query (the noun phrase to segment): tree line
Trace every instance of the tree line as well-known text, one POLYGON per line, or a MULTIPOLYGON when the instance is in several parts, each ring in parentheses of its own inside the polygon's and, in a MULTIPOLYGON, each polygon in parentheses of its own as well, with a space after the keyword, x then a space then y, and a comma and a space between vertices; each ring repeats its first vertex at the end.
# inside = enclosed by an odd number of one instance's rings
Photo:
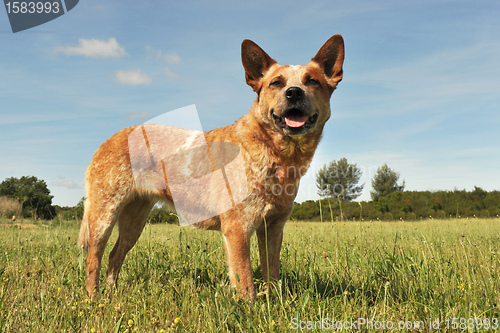
POLYGON ((405 191, 405 181, 399 182, 400 174, 385 164, 378 168, 371 181, 372 189, 370 193, 372 201, 354 202, 352 201, 361 195, 364 184, 358 184, 363 172, 356 164, 350 164, 345 157, 324 165, 318 172, 316 176, 316 182, 318 193, 322 199, 315 201, 311 200, 295 205, 291 218, 297 220, 324 221, 351 220, 416 220, 430 218, 480 218, 500 217, 500 192, 496 191, 488 192, 476 186, 473 191, 460 190, 448 191, 405 191))
MULTIPOLYGON (((359 184, 362 174, 361 169, 355 164, 349 163, 345 157, 324 165, 316 174, 316 183, 320 200, 309 200, 302 203, 296 203, 290 218, 294 220, 316 221, 365 220, 407 220, 411 221, 430 218, 485 218, 500 217, 500 191, 488 192, 476 186, 473 191, 460 190, 446 191, 405 191, 405 181, 399 182, 400 174, 385 164, 378 168, 372 180, 371 201, 354 202, 362 193, 365 184, 359 184)), ((32 176, 17 178, 8 178, 0 183, 0 217, 10 218, 14 216, 37 219, 49 219, 60 218, 66 220, 81 220, 84 209, 84 197, 73 207, 62 207, 52 204, 52 197, 45 181, 32 176)), ((149 217, 150 223, 177 223, 177 217, 164 207, 155 207, 149 217)))
POLYGON ((400 220, 409 221, 415 221, 424 219, 477 218, 500 218, 500 191, 487 192, 476 186, 473 191, 460 190, 446 191, 404 191, 395 191, 375 201, 352 202, 330 198, 326 198, 314 201, 310 200, 302 203, 296 203, 290 218, 294 220, 313 221, 373 221, 377 220, 390 221, 400 220))
POLYGON ((46 182, 34 176, 23 176, 19 178, 11 177, 6 179, 0 183, 0 217, 8 218, 10 219, 14 217, 19 218, 23 217, 26 218, 50 220, 56 218, 61 218, 65 220, 70 220, 81 219, 83 215, 84 205, 84 197, 74 207, 63 207, 52 204, 52 196, 46 182))
MULTIPOLYGON (((333 198, 337 198, 338 200, 350 202, 360 196, 365 184, 358 185, 362 174, 361 169, 355 164, 350 164, 345 157, 338 160, 334 160, 328 164, 325 164, 318 172, 316 176, 316 183, 320 197, 333 198)), ((372 180, 372 191, 370 192, 372 200, 376 201, 380 198, 388 195, 393 192, 400 192, 404 191, 405 185, 404 179, 400 185, 399 182, 400 174, 385 164, 378 168, 372 180)))
MULTIPOLYGON (((79 202, 73 207, 63 207, 52 204, 52 196, 46 182, 34 176, 24 176, 19 178, 11 177, 6 179, 0 183, 0 217, 11 219, 14 217, 19 218, 43 219, 48 220, 56 219, 65 220, 80 220, 83 218, 85 198, 81 198, 79 202)), ((170 211, 162 207, 154 207, 150 214, 149 219, 150 223, 177 223, 177 216, 170 211)))
POLYGON ((56 216, 56 212, 55 208, 52 204, 52 197, 45 181, 41 180, 33 176, 24 176, 20 178, 13 177, 5 179, 0 185, 0 196, 3 200, 0 200, 0 213, 5 217, 12 218, 16 213, 20 217, 22 216, 35 219, 39 218, 46 219, 51 219, 56 216))

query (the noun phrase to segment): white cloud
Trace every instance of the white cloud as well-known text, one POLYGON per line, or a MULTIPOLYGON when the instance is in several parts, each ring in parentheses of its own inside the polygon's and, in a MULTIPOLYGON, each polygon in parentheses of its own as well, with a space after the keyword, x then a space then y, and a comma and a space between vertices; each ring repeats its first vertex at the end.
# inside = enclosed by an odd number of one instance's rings
POLYGON ((66 179, 59 179, 61 180, 53 181, 52 184, 53 186, 66 188, 69 189, 76 189, 80 188, 80 185, 73 181, 66 179))
POLYGON ((122 84, 135 85, 133 86, 140 85, 148 85, 152 83, 152 79, 146 74, 144 73, 139 69, 135 70, 128 71, 120 70, 115 73, 115 77, 118 82, 122 84))
POLYGON ((152 116, 152 114, 148 112, 142 111, 140 112, 132 112, 125 115, 125 117, 130 119, 143 118, 147 118, 152 116))
POLYGON ((149 45, 146 46, 147 56, 148 58, 152 58, 164 60, 166 62, 170 64, 177 64, 181 62, 181 58, 180 55, 174 52, 166 53, 164 53, 160 50, 156 50, 154 49, 149 45))
MULTIPOLYGON (((169 64, 173 65, 177 64, 181 62, 181 57, 176 52, 164 53, 163 51, 154 49, 149 45, 146 46, 147 58, 149 59, 162 60, 169 64)), ((169 78, 173 79, 177 79, 178 75, 168 67, 164 67, 164 75, 169 78)))
POLYGON ((172 78, 174 79, 178 78, 178 75, 170 70, 169 68, 165 67, 164 69, 164 73, 168 78, 172 78))
POLYGON ((93 58, 118 58, 126 55, 127 53, 123 47, 119 45, 116 39, 112 37, 107 40, 89 39, 79 39, 78 46, 63 46, 57 47, 53 50, 57 53, 62 53, 69 56, 78 55, 93 58))
POLYGON ((180 63, 181 59, 179 55, 176 53, 168 53, 164 55, 163 54, 163 58, 167 63, 171 64, 175 64, 180 63))

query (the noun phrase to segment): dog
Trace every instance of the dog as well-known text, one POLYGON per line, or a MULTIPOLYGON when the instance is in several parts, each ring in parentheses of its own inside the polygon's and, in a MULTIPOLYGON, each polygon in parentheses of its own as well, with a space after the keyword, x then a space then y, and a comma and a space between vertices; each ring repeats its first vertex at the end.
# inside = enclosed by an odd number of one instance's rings
MULTIPOLYGON (((244 40, 240 46, 246 82, 258 94, 249 112, 231 125, 205 132, 204 136, 208 145, 218 142, 236 144, 243 161, 244 177, 237 179, 244 184, 244 197, 226 211, 221 211, 217 215, 198 222, 192 225, 197 228, 222 232, 231 285, 236 289, 238 297, 252 301, 256 298, 250 259, 250 238, 255 231, 257 235, 261 268, 266 290, 271 282, 279 280, 280 251, 282 243, 284 226, 291 213, 298 190, 300 178, 308 168, 322 135, 323 128, 330 116, 330 97, 343 77, 344 43, 342 35, 333 35, 320 49, 307 65, 280 65, 252 40, 244 40)), ((86 280, 86 289, 91 297, 99 297, 99 275, 103 253, 114 225, 118 224, 119 236, 110 254, 106 280, 110 287, 117 287, 118 275, 125 257, 139 238, 145 225, 148 215, 155 203, 162 201, 173 206, 172 192, 168 185, 170 180, 161 176, 161 169, 174 161, 157 163, 146 176, 146 181, 139 181, 134 175, 129 144, 131 133, 141 127, 135 126, 119 131, 99 147, 86 171, 85 182, 86 193, 85 208, 78 243, 81 250, 88 252, 86 280), (166 186, 143 186, 139 183, 155 183, 160 177, 166 186)), ((183 129, 159 125, 151 125, 150 132, 170 138, 169 145, 178 144, 185 147, 188 142, 180 140, 183 129)), ((225 189, 209 187, 209 195, 199 198, 196 193, 186 191, 191 203, 207 207, 217 204, 219 192, 225 189)), ((155 148, 162 149, 161 141, 155 148)))

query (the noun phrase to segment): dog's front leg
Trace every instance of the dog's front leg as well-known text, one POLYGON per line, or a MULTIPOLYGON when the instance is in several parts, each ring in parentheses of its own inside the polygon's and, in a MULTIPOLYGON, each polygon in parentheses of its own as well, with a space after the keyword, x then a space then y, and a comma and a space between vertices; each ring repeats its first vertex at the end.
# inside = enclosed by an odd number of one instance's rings
POLYGON ((265 289, 267 292, 269 283, 279 280, 280 253, 283 236, 283 230, 286 220, 284 221, 265 221, 257 230, 258 245, 262 272, 265 283, 265 289), (267 238, 267 244, 265 243, 267 238))
POLYGON ((232 226, 222 230, 228 266, 231 285, 237 289, 238 297, 245 298, 249 300, 254 300, 255 296, 250 259, 250 240, 251 232, 245 230, 239 226, 232 226))

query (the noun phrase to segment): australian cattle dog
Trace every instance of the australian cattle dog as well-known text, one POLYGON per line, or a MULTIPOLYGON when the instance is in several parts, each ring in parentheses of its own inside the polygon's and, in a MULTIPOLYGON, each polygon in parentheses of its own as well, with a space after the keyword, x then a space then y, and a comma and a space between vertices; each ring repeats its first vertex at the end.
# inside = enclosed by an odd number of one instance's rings
MULTIPOLYGON (((291 213, 301 177, 308 168, 322 135, 323 128, 330 116, 330 97, 343 77, 344 43, 341 35, 333 35, 321 48, 307 65, 280 65, 253 41, 245 39, 240 47, 246 82, 256 93, 257 97, 249 112, 231 125, 202 133, 210 148, 216 143, 227 143, 237 147, 241 160, 243 176, 226 172, 225 177, 240 185, 240 191, 244 196, 225 211, 219 210, 218 214, 192 224, 196 228, 222 231, 231 285, 236 288, 239 297, 253 300, 255 296, 250 257, 250 238, 256 230, 263 278, 266 284, 279 279, 279 264, 284 225, 291 213)), ((156 135, 169 139, 168 144, 162 144, 162 140, 149 140, 146 147, 158 151, 171 149, 175 146, 186 148, 193 141, 181 128, 159 125, 142 125, 122 129, 99 147, 86 171, 86 193, 85 210, 79 238, 79 246, 84 251, 88 251, 86 287, 91 296, 99 296, 99 275, 103 253, 114 225, 118 225, 119 233, 117 241, 110 253, 106 279, 109 286, 115 286, 124 259, 140 236, 152 207, 160 200, 175 207, 172 193, 173 181, 164 174, 165 169, 174 165, 174 170, 182 171, 186 167, 175 167, 177 159, 166 159, 152 163, 150 168, 142 168, 141 176, 134 175, 134 163, 131 157, 132 153, 131 134, 147 130, 150 139, 156 135), (160 178, 164 186, 154 185, 160 178)), ((219 193, 227 188, 208 182, 204 185, 209 189, 200 197, 196 191, 185 190, 186 197, 184 201, 198 207, 216 207, 220 201, 219 193)), ((207 163, 214 171, 214 160, 209 158, 207 163)))

